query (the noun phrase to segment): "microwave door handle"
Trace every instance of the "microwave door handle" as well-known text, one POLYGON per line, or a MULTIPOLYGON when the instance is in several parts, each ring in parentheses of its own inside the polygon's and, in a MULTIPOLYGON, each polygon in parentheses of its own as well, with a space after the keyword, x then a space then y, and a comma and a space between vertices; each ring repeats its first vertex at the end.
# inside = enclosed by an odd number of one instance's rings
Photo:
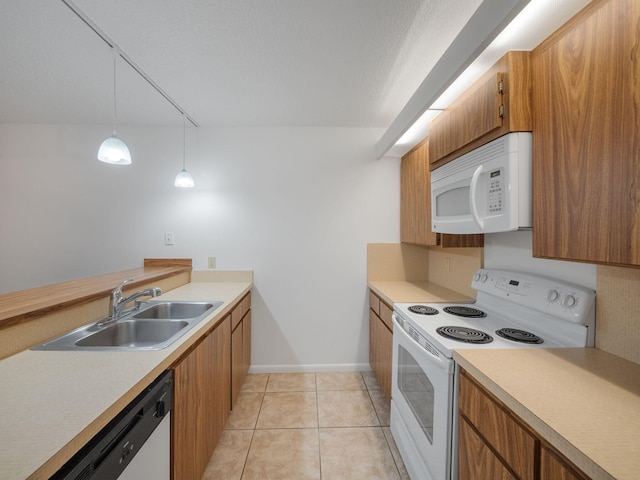
POLYGON ((474 222, 478 227, 481 231, 484 230, 484 221, 481 219, 477 209, 476 200, 477 185, 481 174, 483 170, 483 166, 479 165, 473 174, 470 185, 469 198, 469 203, 471 215, 474 222))

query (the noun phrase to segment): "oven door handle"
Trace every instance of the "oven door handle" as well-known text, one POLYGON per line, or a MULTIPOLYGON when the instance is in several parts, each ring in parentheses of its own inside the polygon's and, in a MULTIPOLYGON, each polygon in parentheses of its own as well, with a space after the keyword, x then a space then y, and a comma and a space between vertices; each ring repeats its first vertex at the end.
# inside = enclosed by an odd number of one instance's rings
POLYGON ((450 375, 454 370, 454 363, 451 359, 441 356, 436 348, 431 343, 427 341, 427 346, 422 345, 415 340, 404 328, 404 322, 394 311, 392 318, 395 324, 394 329, 394 335, 397 333, 405 338, 412 343, 424 353, 426 359, 450 375))

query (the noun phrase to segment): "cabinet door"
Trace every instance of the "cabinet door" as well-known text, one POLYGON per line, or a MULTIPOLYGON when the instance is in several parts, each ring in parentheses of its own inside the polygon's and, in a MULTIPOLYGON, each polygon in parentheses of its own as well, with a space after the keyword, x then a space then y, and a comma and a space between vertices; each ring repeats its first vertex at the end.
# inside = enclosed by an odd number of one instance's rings
POLYGON ((404 156, 401 161, 401 208, 400 212, 401 234, 401 242, 422 245, 438 245, 438 234, 431 232, 431 203, 430 174, 428 162, 428 139, 426 139, 404 156))
POLYGON ((233 330, 231 336, 231 407, 233 408, 241 390, 251 363, 251 322, 250 295, 246 295, 243 299, 231 313, 231 322, 233 330), (241 319, 239 313, 245 314, 241 319))
POLYGON ((230 410, 230 316, 228 316, 174 367, 174 403, 171 417, 172 427, 172 470, 174 479, 201 478, 227 421, 230 410))
POLYGON ((212 426, 211 441, 214 443, 207 457, 207 463, 223 431, 231 410, 230 397, 231 399, 231 376, 230 365, 231 331, 231 320, 228 314, 224 321, 217 326, 212 333, 213 344, 214 352, 213 353, 211 385, 210 389, 213 390, 212 406, 213 418, 210 423, 212 426))
POLYGON ((484 235, 460 235, 438 234, 431 231, 431 195, 429 161, 429 139, 427 138, 403 157, 401 163, 401 209, 400 213, 401 233, 401 242, 426 246, 461 247, 484 247, 484 235))
POLYGON ((535 479, 535 465, 536 439, 518 422, 511 416, 509 412, 495 401, 482 388, 471 381, 467 374, 461 373, 459 379, 459 409, 462 417, 460 421, 466 418, 483 439, 486 444, 491 445, 492 448, 517 475, 520 479, 531 480, 535 479))
POLYGON ((481 79, 480 84, 473 87, 472 93, 465 95, 451 107, 442 112, 430 125, 429 130, 433 143, 430 152, 433 159, 432 163, 444 163, 439 161, 451 153, 456 151, 473 141, 503 126, 502 102, 503 82, 502 73, 489 75, 489 79, 481 79))
POLYGON ((580 473, 569 464, 563 460, 554 452, 545 446, 541 447, 541 455, 540 480, 586 480, 589 478, 580 473))
POLYGON ((429 128, 430 145, 429 150, 431 171, 455 158, 507 133, 517 131, 532 131, 531 110, 531 69, 529 52, 513 51, 507 53, 457 99, 430 123, 429 128))
POLYGON ((459 472, 458 476, 459 480, 515 480, 517 479, 503 464, 483 440, 467 423, 463 418, 459 423, 459 445, 458 464, 459 472))
POLYGON ((236 327, 231 336, 231 406, 234 406, 241 389, 244 380, 243 367, 243 320, 236 327))
POLYGON ((370 363, 381 390, 388 402, 390 402, 391 395, 392 357, 392 333, 380 318, 371 310, 369 310, 370 328, 370 363))
POLYGON ((252 314, 250 309, 243 319, 243 382, 251 365, 251 332, 252 314))
POLYGON ((636 53, 640 37, 637 26, 640 21, 640 2, 633 0, 610 0, 593 2, 532 52, 533 74, 533 256, 597 263, 640 265, 640 114, 640 56, 636 53))
POLYGON ((212 394, 210 380, 211 373, 208 367, 213 359, 213 336, 208 334, 196 348, 175 367, 174 405, 171 418, 172 422, 173 478, 200 478, 206 466, 208 452, 212 447, 209 437, 209 431, 211 424, 208 413, 212 404, 212 394))

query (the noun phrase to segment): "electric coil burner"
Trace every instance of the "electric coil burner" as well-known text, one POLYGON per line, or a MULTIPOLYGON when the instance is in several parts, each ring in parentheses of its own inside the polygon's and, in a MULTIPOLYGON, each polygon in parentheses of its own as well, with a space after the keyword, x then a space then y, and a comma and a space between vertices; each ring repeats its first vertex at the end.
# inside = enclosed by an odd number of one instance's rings
POLYGON ((407 308, 410 312, 422 315, 436 315, 440 312, 436 309, 425 305, 413 305, 407 308))
POLYGON ((486 313, 481 310, 475 308, 464 306, 459 306, 456 305, 452 306, 448 306, 443 308, 444 311, 453 315, 461 317, 470 318, 481 318, 486 317, 486 313))
POLYGON ((446 326, 444 327, 440 327, 436 329, 437 333, 445 337, 450 339, 467 343, 480 344, 493 342, 493 337, 486 333, 475 329, 456 326, 446 326))
POLYGON ((545 343, 543 339, 533 333, 518 329, 510 328, 503 328, 496 331, 495 333, 503 338, 517 342, 520 342, 530 344, 540 344, 545 343))

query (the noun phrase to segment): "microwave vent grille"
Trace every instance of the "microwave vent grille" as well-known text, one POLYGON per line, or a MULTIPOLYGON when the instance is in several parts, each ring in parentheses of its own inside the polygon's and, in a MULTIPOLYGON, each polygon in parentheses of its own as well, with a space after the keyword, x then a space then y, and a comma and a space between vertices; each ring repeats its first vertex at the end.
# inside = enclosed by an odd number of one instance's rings
POLYGON ((517 150, 520 136, 523 132, 519 132, 506 135, 463 155, 432 171, 432 182, 442 179, 480 164, 499 158, 508 152, 517 150))

